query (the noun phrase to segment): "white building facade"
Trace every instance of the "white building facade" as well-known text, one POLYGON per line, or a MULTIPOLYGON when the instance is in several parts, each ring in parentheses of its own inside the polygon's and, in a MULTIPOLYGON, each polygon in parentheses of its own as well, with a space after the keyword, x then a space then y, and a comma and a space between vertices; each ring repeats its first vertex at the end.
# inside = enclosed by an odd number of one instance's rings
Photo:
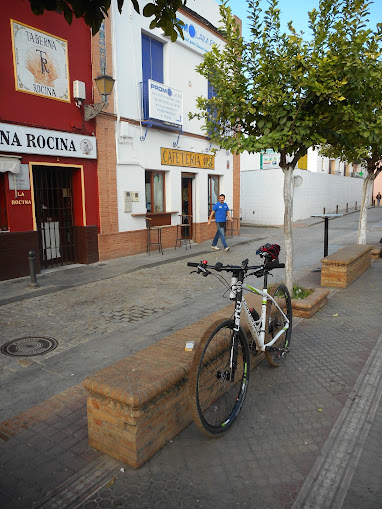
MULTIPOLYGON (((347 210, 353 210, 360 207, 362 198, 362 185, 365 174, 360 165, 352 165, 341 161, 320 156, 317 150, 309 149, 306 157, 300 160, 298 166, 294 171, 294 192, 292 221, 304 219, 316 214, 331 213, 347 210)), ((282 225, 284 221, 284 210, 283 189, 284 175, 278 164, 279 158, 277 153, 270 151, 263 154, 252 154, 244 153, 241 157, 241 206, 240 215, 243 224, 275 226, 282 225)))
MULTIPOLYGON (((239 185, 234 197, 234 173, 239 178, 238 159, 222 149, 213 155, 211 144, 198 119, 189 120, 189 112, 196 112, 196 99, 199 95, 208 97, 208 81, 196 72, 196 66, 202 62, 206 51, 211 49, 212 44, 224 44, 224 40, 216 28, 220 19, 218 3, 213 0, 194 0, 190 6, 192 10, 184 8, 178 11, 178 18, 185 23, 184 38, 173 42, 159 29, 149 30, 150 19, 136 13, 129 1, 120 15, 113 1, 111 33, 114 86, 114 104, 115 129, 117 225, 114 230, 114 241, 105 229, 100 236, 100 259, 146 251, 146 224, 148 218, 152 226, 162 226, 162 247, 174 247, 177 233, 177 225, 184 221, 184 215, 192 222, 191 237, 196 243, 213 237, 215 230, 206 226, 211 205, 217 201, 219 193, 224 193, 231 209, 236 208, 239 215, 239 185)), ((102 130, 97 128, 97 136, 101 135, 102 130)))

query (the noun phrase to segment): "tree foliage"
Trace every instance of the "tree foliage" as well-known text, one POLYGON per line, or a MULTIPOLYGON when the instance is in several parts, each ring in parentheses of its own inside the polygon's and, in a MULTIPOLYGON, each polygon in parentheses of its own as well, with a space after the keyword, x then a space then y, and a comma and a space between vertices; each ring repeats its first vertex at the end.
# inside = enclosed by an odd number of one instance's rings
POLYGON ((345 161, 362 163, 368 172, 364 181, 358 233, 358 243, 366 244, 367 209, 370 200, 373 183, 382 168, 382 76, 381 47, 382 36, 381 25, 377 25, 375 29, 367 28, 369 12, 367 3, 361 2, 358 13, 348 24, 342 38, 336 41, 336 46, 341 48, 337 51, 347 51, 348 55, 346 68, 339 66, 338 72, 346 82, 343 88, 344 99, 339 108, 339 116, 341 120, 336 127, 335 135, 331 137, 331 144, 321 148, 321 153, 326 156, 338 158, 345 161))
POLYGON ((225 2, 220 9, 226 35, 226 46, 214 46, 199 66, 198 71, 209 80, 217 95, 209 99, 200 96, 197 101, 198 113, 190 116, 203 120, 205 130, 214 142, 221 147, 236 152, 259 152, 270 149, 280 154, 280 166, 284 173, 284 227, 286 251, 286 281, 288 288, 292 289, 293 244, 291 223, 293 204, 293 171, 299 159, 307 153, 308 148, 326 144, 336 144, 336 127, 345 97, 345 88, 350 79, 351 61, 349 54, 350 36, 358 38, 361 27, 359 23, 360 13, 365 7, 366 2, 362 0, 320 0, 319 9, 313 9, 309 14, 309 21, 312 37, 308 40, 289 23, 287 34, 280 29, 280 13, 276 0, 268 0, 268 9, 261 9, 259 0, 248 0, 251 37, 249 41, 244 41, 228 6, 225 2), (346 43, 340 44, 342 37, 346 39, 346 43))
MULTIPOLYGON (((42 15, 45 10, 52 11, 60 11, 64 16, 66 21, 71 24, 74 17, 79 18, 83 18, 86 24, 92 28, 93 35, 97 33, 110 8, 111 0, 29 0, 33 13, 37 15, 42 15)), ((150 25, 150 30, 159 27, 164 31, 165 35, 170 37, 174 42, 179 34, 183 39, 183 34, 182 29, 183 23, 176 18, 176 12, 181 6, 186 4, 186 0, 152 0, 152 2, 147 2, 144 7, 142 13, 146 17, 154 17, 150 25)), ((140 13, 138 0, 131 0, 136 13, 140 13)), ((118 9, 121 14, 124 3, 124 0, 117 0, 118 9)))

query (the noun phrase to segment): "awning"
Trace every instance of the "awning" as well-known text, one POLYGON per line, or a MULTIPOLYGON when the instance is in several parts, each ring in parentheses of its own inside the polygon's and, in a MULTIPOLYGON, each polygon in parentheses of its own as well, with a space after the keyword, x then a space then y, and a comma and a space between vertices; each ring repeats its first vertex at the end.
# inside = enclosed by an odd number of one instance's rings
POLYGON ((17 157, 1 156, 0 154, 0 172, 4 173, 6 172, 10 172, 14 174, 19 174, 21 170, 21 166, 20 161, 21 158, 17 157))

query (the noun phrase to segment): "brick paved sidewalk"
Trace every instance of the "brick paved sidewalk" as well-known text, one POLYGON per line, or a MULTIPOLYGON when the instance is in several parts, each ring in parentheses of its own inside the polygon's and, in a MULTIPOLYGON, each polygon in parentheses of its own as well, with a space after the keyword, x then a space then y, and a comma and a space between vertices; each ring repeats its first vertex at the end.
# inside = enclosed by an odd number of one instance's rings
MULTIPOLYGON (((353 393, 356 382, 382 332, 380 313, 382 282, 382 260, 373 262, 370 269, 347 289, 337 291, 322 310, 309 320, 301 320, 294 329, 292 351, 285 364, 278 369, 272 369, 264 362, 252 372, 248 396, 239 419, 230 432, 219 440, 210 440, 200 435, 192 424, 139 470, 132 470, 90 448, 87 443, 86 398, 82 385, 78 385, 0 424, 0 507, 5 508, 92 508, 116 506, 134 508, 207 508, 220 505, 240 507, 283 508, 291 507, 317 461, 349 398, 362 398, 358 393, 353 393)), ((373 447, 375 469, 368 471, 368 456, 362 455, 351 463, 352 472, 356 470, 367 485, 348 484, 347 507, 359 507, 359 489, 367 490, 369 507, 378 507, 379 485, 382 451, 379 442, 369 440, 367 435, 365 445, 366 451, 373 447)), ((380 436, 381 405, 377 405, 375 422, 371 423, 370 439, 380 436)), ((313 484, 308 484, 307 492, 313 492, 313 484)))

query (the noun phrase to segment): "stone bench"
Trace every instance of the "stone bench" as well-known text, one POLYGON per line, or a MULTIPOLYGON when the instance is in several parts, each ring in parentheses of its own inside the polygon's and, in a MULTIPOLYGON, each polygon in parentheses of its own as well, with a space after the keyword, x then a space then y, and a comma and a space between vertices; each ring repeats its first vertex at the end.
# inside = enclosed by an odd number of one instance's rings
POLYGON ((326 257, 321 260, 322 265, 321 274, 321 286, 336 287, 346 288, 348 286, 370 267, 371 263, 371 253, 373 248, 370 246, 356 244, 347 246, 326 257))
POLYGON ((372 260, 373 259, 378 259, 382 257, 382 248, 379 248, 373 247, 371 253, 372 260))
MULTIPOLYGON (((233 315, 233 303, 218 311, 180 330, 133 355, 86 378, 83 386, 89 391, 87 405, 89 445, 135 468, 139 467, 187 426, 192 421, 188 400, 188 375, 194 352, 185 351, 186 341, 195 341, 195 348, 205 332, 214 322, 219 323, 233 315)), ((250 294, 245 296, 249 305, 258 307, 261 303, 261 297, 250 294)), ((255 367, 264 357, 264 353, 256 357, 251 357, 251 367, 255 367)))

